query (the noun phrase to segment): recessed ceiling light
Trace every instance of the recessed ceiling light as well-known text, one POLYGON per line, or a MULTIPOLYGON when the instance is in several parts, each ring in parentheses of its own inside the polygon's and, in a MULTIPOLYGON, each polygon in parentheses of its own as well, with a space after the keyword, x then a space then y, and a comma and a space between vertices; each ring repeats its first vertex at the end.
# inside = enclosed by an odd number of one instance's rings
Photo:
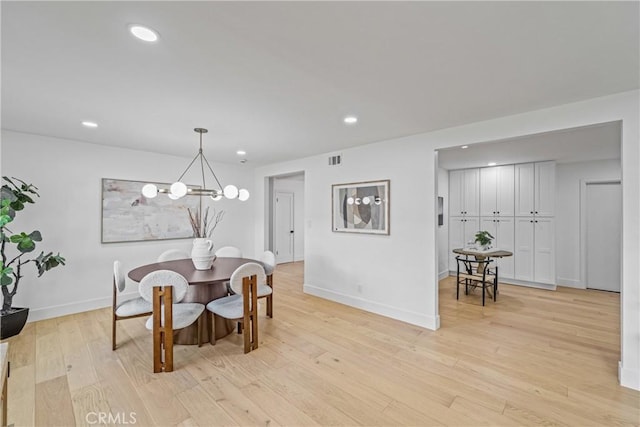
POLYGON ((147 27, 139 25, 129 25, 129 31, 137 38, 144 41, 149 42, 153 42, 157 41, 159 37, 157 32, 147 27))
POLYGON ((489 165, 487 166, 496 166, 496 162, 491 162, 487 164, 489 165))
POLYGON ((358 119, 357 117, 353 116, 348 116, 344 118, 344 123, 347 124, 353 124, 357 123, 358 119))
POLYGON ((82 124, 83 126, 91 128, 97 128, 98 126, 98 124, 94 122, 88 121, 83 121, 82 124))
POLYGON ((464 145, 460 147, 463 149, 467 149, 468 147, 468 145, 464 145))
POLYGON ((236 153, 241 156, 246 155, 246 151, 242 150, 238 150, 236 153))

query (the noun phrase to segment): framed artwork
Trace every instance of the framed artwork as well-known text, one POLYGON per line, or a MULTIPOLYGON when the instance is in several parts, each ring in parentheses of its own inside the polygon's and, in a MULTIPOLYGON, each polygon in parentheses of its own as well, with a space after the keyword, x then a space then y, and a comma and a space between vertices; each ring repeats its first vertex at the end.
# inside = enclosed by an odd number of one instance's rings
POLYGON ((443 227, 444 223, 444 201, 443 197, 439 196, 438 197, 438 225, 443 227))
MULTIPOLYGON (((187 208, 194 209, 200 209, 200 197, 184 197, 175 201, 162 194, 152 199, 145 198, 141 192, 142 187, 149 182, 111 179, 102 178, 102 197, 101 242, 107 243, 176 239, 192 238, 194 234, 189 218, 187 208)), ((200 188, 197 186, 187 186, 191 188, 200 188)), ((168 184, 159 184, 164 186, 168 184)))
POLYGON ((390 201, 389 194, 390 180, 385 180, 332 185, 332 231, 337 232, 361 233, 390 235, 389 221, 389 211, 390 201))

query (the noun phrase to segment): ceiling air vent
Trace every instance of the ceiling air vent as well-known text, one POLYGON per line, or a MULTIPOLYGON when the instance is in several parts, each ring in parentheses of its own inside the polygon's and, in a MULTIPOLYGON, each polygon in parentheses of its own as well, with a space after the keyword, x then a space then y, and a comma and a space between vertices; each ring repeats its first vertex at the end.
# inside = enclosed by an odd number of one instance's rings
POLYGON ((336 155, 332 156, 329 156, 328 161, 328 165, 331 166, 336 166, 341 165, 341 155, 336 155))

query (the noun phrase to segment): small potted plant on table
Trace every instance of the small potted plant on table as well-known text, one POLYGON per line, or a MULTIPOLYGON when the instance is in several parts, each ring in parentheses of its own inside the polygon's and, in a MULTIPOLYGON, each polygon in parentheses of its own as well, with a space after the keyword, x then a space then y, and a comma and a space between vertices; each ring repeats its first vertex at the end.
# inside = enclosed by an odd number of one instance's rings
POLYGON ((491 244, 494 237, 487 231, 478 231, 475 235, 475 242, 479 244, 480 245, 480 249, 484 251, 488 250, 492 248, 491 244))

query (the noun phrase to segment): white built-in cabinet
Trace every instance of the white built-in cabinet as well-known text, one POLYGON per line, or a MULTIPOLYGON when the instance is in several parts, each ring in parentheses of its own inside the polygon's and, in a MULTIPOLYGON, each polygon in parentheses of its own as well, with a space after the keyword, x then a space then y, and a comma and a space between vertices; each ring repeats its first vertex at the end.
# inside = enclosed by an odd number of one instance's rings
MULTIPOLYGON (((515 254, 514 245, 514 217, 481 217, 480 226, 479 230, 487 230, 494 238, 492 245, 497 249, 509 251, 515 254)), ((495 261, 499 268, 499 277, 502 279, 514 279, 514 257, 506 257, 504 258, 496 258, 495 261)))
POLYGON ((554 216, 555 210, 555 162, 541 162, 537 163, 532 163, 515 165, 515 216, 521 216, 537 215, 544 216, 554 216))
MULTIPOLYGON (((475 235, 479 229, 479 217, 459 217, 450 217, 449 228, 449 240, 451 249, 458 248, 462 248, 466 246, 468 241, 475 241, 475 235)), ((449 266, 450 270, 454 271, 457 269, 456 256, 457 255, 450 251, 449 266)))
MULTIPOLYGON (((501 279, 515 279, 515 282, 530 282, 546 284, 555 284, 555 231, 554 226, 555 198, 555 162, 542 162, 449 171, 450 203, 449 249, 459 248, 474 240, 475 233, 480 230, 489 231, 495 239, 492 245, 496 248, 512 252, 514 256, 496 260, 501 279)), ((456 271, 455 255, 450 257, 450 271, 456 271)))
POLYGON ((514 278, 517 280, 550 284, 555 284, 555 229, 554 218, 546 217, 517 217, 515 225, 515 245, 514 258, 515 264, 514 268, 515 274, 514 278))
POLYGON ((480 169, 480 216, 485 217, 498 215, 499 216, 514 216, 514 164, 480 169))
POLYGON ((479 176, 479 169, 475 168, 476 169, 456 170, 450 172, 449 181, 449 216, 470 216, 475 217, 479 216, 479 187, 480 181, 479 176))

